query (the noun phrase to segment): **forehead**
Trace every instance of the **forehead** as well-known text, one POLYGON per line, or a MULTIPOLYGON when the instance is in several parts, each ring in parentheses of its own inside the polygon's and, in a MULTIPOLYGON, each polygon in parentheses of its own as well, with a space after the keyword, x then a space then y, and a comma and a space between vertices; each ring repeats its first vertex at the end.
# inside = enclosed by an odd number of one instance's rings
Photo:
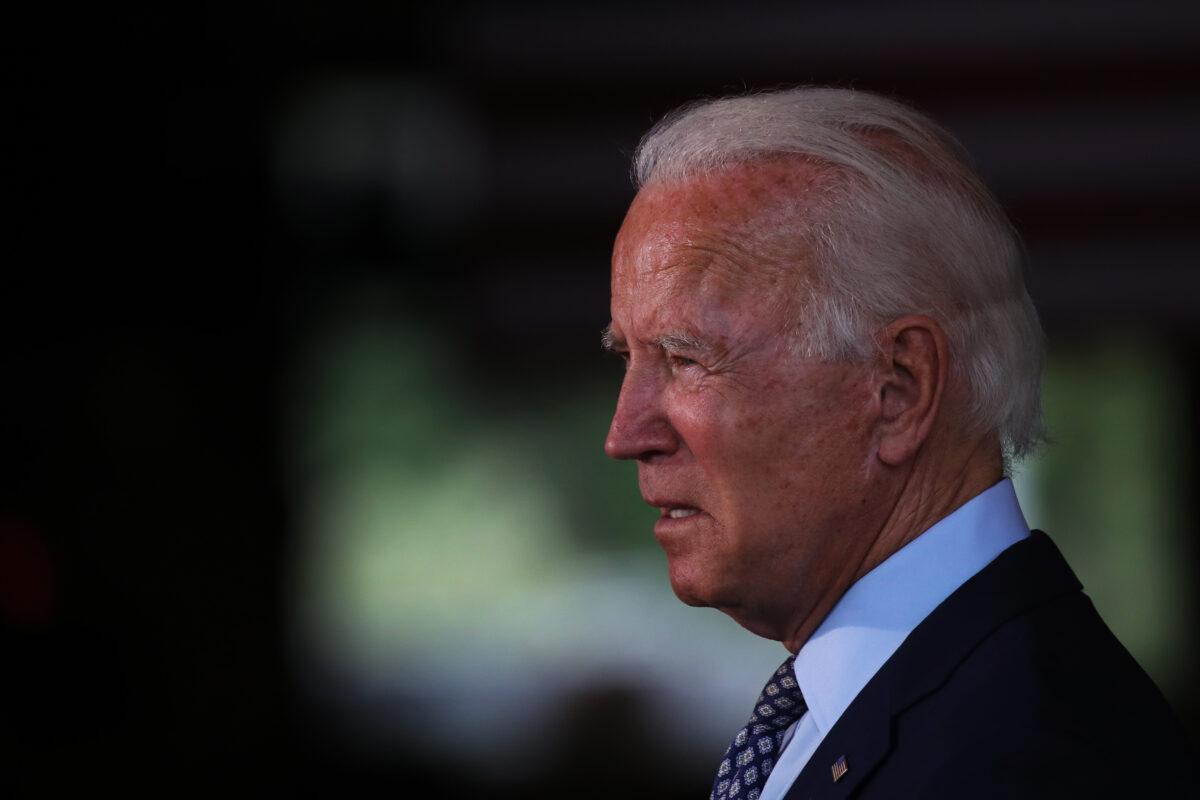
POLYGON ((804 238, 806 217, 820 190, 821 177, 816 168, 797 159, 783 159, 738 167, 682 183, 648 185, 641 190, 631 206, 614 245, 612 282, 614 322, 620 311, 649 311, 663 304, 702 299, 720 305, 761 303, 763 312, 788 304, 811 275, 804 238))

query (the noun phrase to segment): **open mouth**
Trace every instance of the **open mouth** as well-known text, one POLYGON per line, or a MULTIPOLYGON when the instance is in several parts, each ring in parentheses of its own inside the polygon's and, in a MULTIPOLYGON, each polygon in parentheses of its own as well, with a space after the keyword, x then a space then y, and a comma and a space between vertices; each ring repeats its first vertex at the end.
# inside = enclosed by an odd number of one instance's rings
POLYGON ((689 517, 699 513, 699 509, 688 507, 672 507, 670 508, 664 509, 666 516, 672 519, 679 519, 689 517))

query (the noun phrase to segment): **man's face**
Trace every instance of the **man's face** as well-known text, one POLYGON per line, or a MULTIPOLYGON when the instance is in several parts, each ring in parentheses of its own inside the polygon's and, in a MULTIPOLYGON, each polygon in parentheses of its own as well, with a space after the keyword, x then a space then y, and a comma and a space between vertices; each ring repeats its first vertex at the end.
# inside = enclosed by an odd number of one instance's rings
POLYGON ((780 638, 777 623, 783 616, 810 612, 861 561, 871 514, 870 479, 873 472, 871 377, 866 366, 817 362, 794 355, 786 334, 804 270, 803 253, 781 235, 749 235, 747 221, 784 212, 779 198, 803 195, 795 170, 766 165, 675 186, 648 186, 637 195, 617 238, 613 258, 610 345, 627 359, 627 369, 606 444, 608 456, 637 461, 642 497, 661 512, 653 533, 667 554, 672 588, 685 603, 718 607, 755 632, 780 638))

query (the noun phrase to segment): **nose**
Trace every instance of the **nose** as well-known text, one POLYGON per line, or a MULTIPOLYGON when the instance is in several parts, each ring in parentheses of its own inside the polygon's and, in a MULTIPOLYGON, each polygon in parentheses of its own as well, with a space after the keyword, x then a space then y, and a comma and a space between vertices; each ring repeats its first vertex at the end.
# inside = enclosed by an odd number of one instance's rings
POLYGON ((625 374, 614 415, 605 442, 605 453, 611 458, 621 460, 647 460, 659 455, 670 455, 678 447, 678 437, 670 423, 664 407, 662 380, 651 371, 632 364, 625 374))

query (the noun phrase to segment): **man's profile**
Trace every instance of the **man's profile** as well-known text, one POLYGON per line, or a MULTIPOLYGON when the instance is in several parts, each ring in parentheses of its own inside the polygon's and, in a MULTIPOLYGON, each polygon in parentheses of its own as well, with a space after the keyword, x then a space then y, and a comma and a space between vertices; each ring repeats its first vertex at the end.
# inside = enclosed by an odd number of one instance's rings
POLYGON ((605 447, 611 457, 636 461, 642 497, 661 512, 653 533, 667 554, 671 586, 684 603, 717 608, 757 635, 779 640, 792 655, 767 682, 746 723, 715 767, 713 798, 1095 796, 1175 785, 1188 758, 1183 736, 1156 688, 1106 628, 1048 536, 1028 529, 1005 471, 1009 459, 1030 453, 1040 441, 1041 326, 1024 284, 1023 248, 1003 211, 949 133, 901 103, 863 92, 805 87, 685 106, 650 130, 635 153, 636 195, 613 246, 611 314, 604 344, 626 359, 626 372, 605 447))

